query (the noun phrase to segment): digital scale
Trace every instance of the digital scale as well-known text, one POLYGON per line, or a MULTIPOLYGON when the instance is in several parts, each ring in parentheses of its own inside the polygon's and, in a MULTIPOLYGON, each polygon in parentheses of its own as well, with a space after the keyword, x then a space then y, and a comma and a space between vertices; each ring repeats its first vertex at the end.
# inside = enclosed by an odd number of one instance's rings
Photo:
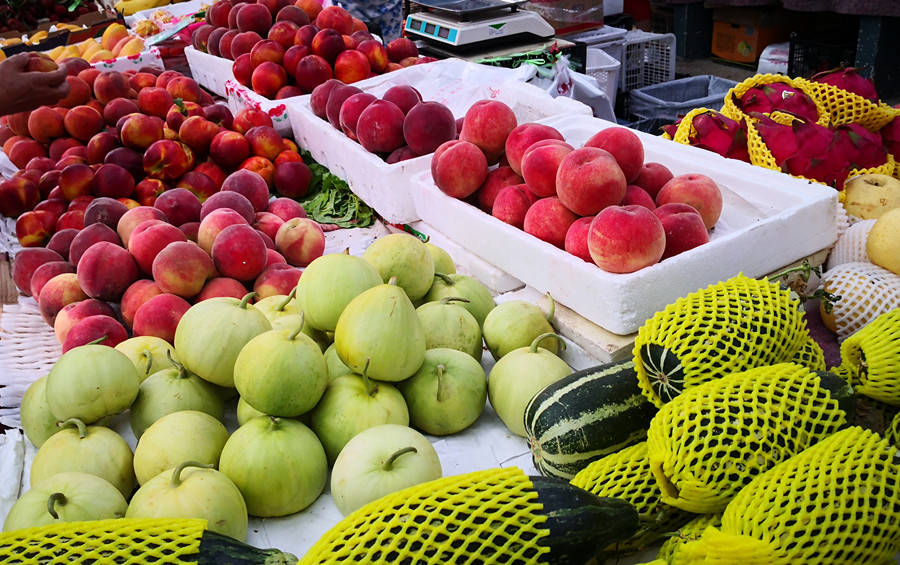
POLYGON ((527 0, 415 0, 411 2, 425 10, 407 15, 404 29, 409 35, 435 46, 440 46, 457 51, 462 50, 467 51, 486 46, 496 47, 501 44, 520 43, 539 43, 554 36, 556 30, 536 12, 517 9, 527 0))

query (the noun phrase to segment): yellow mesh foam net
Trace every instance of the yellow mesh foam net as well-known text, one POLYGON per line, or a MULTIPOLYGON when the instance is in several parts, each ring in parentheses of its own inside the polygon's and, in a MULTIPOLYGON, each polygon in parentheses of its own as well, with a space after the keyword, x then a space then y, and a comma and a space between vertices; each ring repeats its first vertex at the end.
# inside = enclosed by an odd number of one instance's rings
POLYGON ((895 447, 900 448, 900 412, 897 412, 892 419, 889 425, 885 430, 884 435, 885 439, 895 447))
POLYGON ((163 565, 189 562, 196 556, 207 521, 198 519, 110 519, 108 520, 69 522, 13 531, 0 534, 0 563, 30 565, 38 563, 83 563, 141 565, 152 563, 163 565))
POLYGON ((800 88, 812 96, 818 105, 829 111, 832 127, 856 122, 871 131, 878 131, 892 120, 894 116, 900 115, 900 111, 882 102, 875 103, 856 94, 839 88, 829 84, 820 83, 797 77, 793 82, 800 88))
POLYGON ((708 514, 699 516, 695 518, 680 528, 669 537, 665 541, 660 548, 657 558, 667 563, 674 559, 676 555, 686 543, 699 539, 708 526, 721 527, 721 514, 708 514))
POLYGON ((814 92, 808 89, 806 83, 797 79, 792 79, 783 75, 763 74, 758 74, 746 79, 732 88, 725 96, 721 113, 734 120, 739 122, 747 116, 735 103, 735 99, 740 100, 747 91, 753 88, 777 82, 786 84, 806 94, 812 99, 816 106, 818 114, 817 124, 827 127, 832 120, 826 106, 822 104, 814 92))
POLYGON ((769 553, 767 563, 771 565, 815 565, 889 563, 900 549, 900 475, 897 450, 877 434, 859 427, 852 427, 838 432, 761 475, 741 491, 728 506, 723 514, 721 530, 709 527, 698 541, 687 543, 672 562, 678 565, 698 563, 752 563, 761 554, 769 553), (740 543, 746 544, 746 554, 737 550, 740 543), (728 554, 730 561, 723 559, 728 554))
MULTIPOLYGON (((800 303, 776 283, 739 276, 684 296, 658 312, 639 329, 633 352, 636 371, 642 391, 654 405, 661 406, 687 389, 731 373, 792 360, 808 345, 809 337, 800 303)), ((813 355, 810 361, 815 363, 811 370, 824 370, 824 357, 813 355)))
POLYGON ((692 110, 683 117, 676 130, 672 140, 678 143, 689 145, 692 137, 696 134, 696 130, 693 125, 693 120, 696 116, 712 111, 709 109, 701 107, 692 110))
POLYGON ((846 415, 822 384, 819 376, 804 367, 789 362, 736 373, 690 389, 661 408, 649 425, 647 445, 650 468, 662 492, 661 502, 692 512, 713 513, 723 510, 740 489, 759 475, 833 433, 846 423, 846 415))
POLYGON ((549 549, 538 542, 549 533, 541 527, 547 518, 539 512, 542 507, 528 477, 518 467, 483 471, 440 479, 398 491, 366 505, 349 515, 320 538, 300 561, 300 565, 334 563, 490 563, 527 564, 540 562, 549 549))
POLYGON ((631 504, 639 515, 639 528, 633 537, 608 549, 612 550, 625 551, 641 548, 691 520, 691 514, 660 502, 661 493, 650 470, 646 441, 632 446, 593 462, 574 477, 570 483, 601 497, 619 498, 631 504))
POLYGON ((891 405, 900 405, 900 306, 877 317, 870 323, 847 338, 841 345, 841 373, 849 376, 856 392, 891 405))

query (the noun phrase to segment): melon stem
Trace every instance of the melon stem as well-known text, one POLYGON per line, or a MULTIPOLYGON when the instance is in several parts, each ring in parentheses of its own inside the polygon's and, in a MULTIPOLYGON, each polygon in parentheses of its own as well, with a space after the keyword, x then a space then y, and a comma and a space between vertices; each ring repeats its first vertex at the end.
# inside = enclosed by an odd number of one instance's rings
POLYGON ((434 277, 440 278, 443 282, 449 286, 453 286, 455 283, 452 277, 446 274, 442 273, 435 273, 434 277))
POLYGON ((305 312, 301 310, 300 315, 300 320, 297 329, 290 334, 289 339, 291 341, 295 340, 297 336, 301 333, 305 322, 305 312))
POLYGON ((196 461, 185 461, 176 466, 172 474, 171 483, 173 487, 177 487, 182 483, 181 474, 184 469, 188 467, 194 467, 210 469, 216 468, 214 464, 206 464, 196 461))
POLYGON ((270 428, 277 429, 281 428, 281 417, 269 416, 270 424, 270 428))
MULTIPOLYGON (((152 354, 148 351, 144 351, 140 353, 140 357, 146 360, 147 366, 144 372, 145 377, 149 376, 152 365, 152 354)), ((167 355, 169 352, 167 349, 167 355)), ((170 360, 171 358, 170 354, 169 356, 170 360)))
POLYGON ((561 336, 555 333, 547 332, 536 337, 532 342, 530 346, 530 353, 536 353, 540 343, 544 340, 548 338, 553 338, 557 340, 561 349, 561 350, 565 351, 566 345, 561 336))
POLYGON ((386 284, 396 286, 398 285, 398 278, 395 276, 391 276, 386 284))
POLYGON ((57 512, 55 507, 58 503, 60 505, 64 505, 67 503, 67 499, 63 492, 53 492, 49 497, 47 503, 47 510, 53 519, 59 519, 59 516, 57 512))
POLYGON ((96 339, 86 344, 87 345, 92 345, 99 344, 108 338, 108 335, 104 334, 103 336, 96 339))
POLYGON ((373 397, 377 391, 377 385, 373 385, 370 379, 368 378, 367 373, 370 363, 370 358, 367 358, 362 374, 362 378, 364 382, 367 396, 373 397))
POLYGON ((472 302, 468 299, 463 297, 445 297, 439 300, 441 304, 447 304, 451 302, 459 302, 468 303, 472 302))
POLYGON ((171 350, 167 349, 166 354, 168 359, 178 371, 176 378, 180 379, 185 378, 189 376, 186 368, 180 362, 176 360, 172 357, 171 350))
POLYGON ((555 301, 549 291, 546 294, 550 304, 548 313, 546 315, 546 320, 552 324, 552 320, 555 314, 555 301))
POLYGON ((276 309, 276 311, 281 312, 285 309, 288 304, 296 297, 297 287, 295 286, 286 298, 276 309))
POLYGON ((87 427, 85 423, 81 420, 77 418, 71 418, 57 424, 59 428, 64 429, 70 427, 76 428, 80 439, 84 439, 87 434, 87 427))
POLYGON ((383 466, 383 471, 389 471, 391 470, 396 459, 403 455, 407 453, 417 453, 417 448, 410 446, 408 447, 402 448, 392 454, 387 460, 383 466))
POLYGON ((441 401, 442 383, 442 377, 444 376, 446 368, 444 364, 438 364, 436 367, 437 389, 436 399, 439 403, 441 401))
POLYGON ((246 309, 248 305, 250 300, 259 295, 255 292, 249 292, 243 297, 238 306, 238 307, 242 309, 246 309))

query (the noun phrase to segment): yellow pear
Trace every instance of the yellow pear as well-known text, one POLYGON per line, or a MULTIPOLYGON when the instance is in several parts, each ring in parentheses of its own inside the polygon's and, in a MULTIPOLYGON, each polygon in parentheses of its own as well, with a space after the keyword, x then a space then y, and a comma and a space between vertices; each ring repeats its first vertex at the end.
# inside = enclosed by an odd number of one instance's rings
POLYGON ((876 219, 889 210, 900 207, 900 180, 887 175, 879 174, 863 174, 848 180, 845 185, 845 197, 844 206, 848 214, 863 219, 876 219))
POLYGON ((871 262, 891 271, 896 274, 900 274, 900 208, 895 208, 882 214, 870 231, 867 240, 866 249, 871 262))

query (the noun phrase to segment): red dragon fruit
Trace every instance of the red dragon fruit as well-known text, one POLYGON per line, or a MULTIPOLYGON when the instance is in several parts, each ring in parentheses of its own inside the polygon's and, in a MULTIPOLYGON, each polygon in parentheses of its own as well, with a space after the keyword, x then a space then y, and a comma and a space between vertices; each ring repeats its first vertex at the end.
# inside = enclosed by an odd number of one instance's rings
POLYGON ((813 122, 818 121, 818 110, 813 100, 803 92, 781 82, 775 82, 751 88, 747 90, 737 103, 745 114, 757 113, 768 114, 774 111, 783 111, 813 122))
POLYGON ((662 126, 660 128, 664 133, 668 134, 671 139, 674 139, 678 128, 682 121, 682 118, 679 118, 675 123, 662 126))
POLYGON ((767 116, 760 114, 752 114, 757 120, 755 126, 766 145, 774 157, 779 167, 782 162, 797 152, 798 144, 793 130, 791 126, 779 124, 767 116))
POLYGON ((881 136, 877 133, 870 132, 860 125, 853 123, 840 126, 835 130, 835 142, 840 153, 855 169, 866 169, 881 166, 887 161, 887 151, 883 146, 881 136))
POLYGON ((874 85, 872 81, 859 74, 859 68, 845 67, 821 72, 811 77, 812 81, 831 85, 836 87, 856 94, 873 102, 877 102, 879 98, 874 85))
POLYGON ((896 117, 880 130, 882 142, 887 151, 894 156, 895 160, 900 160, 900 117, 896 117))
POLYGON ((746 131, 743 122, 739 123, 718 112, 712 110, 693 117, 693 125, 696 133, 690 140, 690 144, 719 154, 727 158, 732 158, 750 162, 747 144, 746 131))

